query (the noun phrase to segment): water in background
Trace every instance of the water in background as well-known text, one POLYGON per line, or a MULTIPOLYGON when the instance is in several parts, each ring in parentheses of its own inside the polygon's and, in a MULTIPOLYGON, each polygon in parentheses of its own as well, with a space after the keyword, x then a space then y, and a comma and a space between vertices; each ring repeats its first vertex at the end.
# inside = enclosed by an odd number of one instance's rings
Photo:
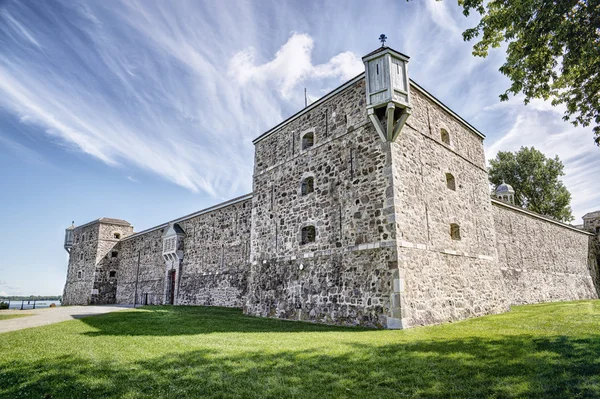
MULTIPOLYGON (((10 302, 9 309, 21 309, 21 305, 23 306, 23 310, 29 309, 33 309, 34 304, 34 300, 28 301, 19 301, 15 300, 10 302)), ((35 301, 35 309, 48 308, 53 302, 57 306, 61 306, 61 302, 57 300, 53 300, 49 301, 41 300, 43 301, 35 301)))

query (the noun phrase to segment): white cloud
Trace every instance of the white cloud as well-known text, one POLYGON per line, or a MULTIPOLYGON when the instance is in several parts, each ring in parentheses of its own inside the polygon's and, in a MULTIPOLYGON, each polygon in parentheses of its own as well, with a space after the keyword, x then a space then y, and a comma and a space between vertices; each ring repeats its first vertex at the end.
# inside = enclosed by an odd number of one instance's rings
POLYGON ((256 64, 256 49, 251 47, 235 54, 229 65, 229 75, 243 85, 249 82, 276 84, 284 98, 289 99, 297 85, 308 79, 339 78, 340 81, 346 81, 363 71, 364 67, 360 57, 351 52, 343 52, 330 59, 327 63, 316 65, 312 64, 312 53, 314 45, 313 38, 307 34, 294 33, 275 55, 274 59, 262 64, 256 64))

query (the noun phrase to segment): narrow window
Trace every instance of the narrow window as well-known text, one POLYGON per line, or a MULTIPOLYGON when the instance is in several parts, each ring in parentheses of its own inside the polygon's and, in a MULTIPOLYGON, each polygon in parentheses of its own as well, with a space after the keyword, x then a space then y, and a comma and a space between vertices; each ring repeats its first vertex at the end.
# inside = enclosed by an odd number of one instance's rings
POLYGON ((83 252, 82 254, 81 252, 79 258, 81 260, 83 260, 84 256, 83 252))
POLYGON ((596 234, 600 234, 600 227, 596 227, 595 230, 596 234))
POLYGON ((379 66, 380 65, 376 64, 376 73, 378 76, 379 72, 379 66))
POLYGON ((312 132, 308 132, 310 133, 306 133, 302 138, 302 150, 305 150, 313 146, 314 144, 314 133, 312 132))
POLYGON ((118 252, 116 251, 112 251, 111 256, 112 258, 116 258, 118 256, 118 252))
POLYGON ((452 239, 455 240, 459 240, 461 239, 460 230, 460 226, 457 224, 451 224, 450 227, 450 234, 452 239))
POLYGON ((441 137, 441 141, 446 144, 449 145, 450 145, 450 136, 447 130, 443 128, 440 131, 441 137))
POLYGON ((110 271, 109 276, 110 277, 112 278, 116 277, 116 271, 110 271))
POLYGON ((301 195, 306 195, 312 193, 314 190, 314 177, 311 176, 304 179, 301 184, 301 195))
POLYGON ((446 173, 446 180, 447 188, 452 190, 455 191, 456 191, 455 180, 454 176, 452 174, 448 173, 446 173))
POLYGON ((119 233, 114 233, 114 237, 115 239, 119 239, 121 238, 121 234, 119 233))
POLYGON ((77 275, 78 279, 81 279, 82 277, 82 271, 78 271, 77 275))
POLYGON ((302 228, 301 233, 301 245, 304 245, 310 243, 315 242, 316 236, 316 231, 314 226, 307 226, 302 228))

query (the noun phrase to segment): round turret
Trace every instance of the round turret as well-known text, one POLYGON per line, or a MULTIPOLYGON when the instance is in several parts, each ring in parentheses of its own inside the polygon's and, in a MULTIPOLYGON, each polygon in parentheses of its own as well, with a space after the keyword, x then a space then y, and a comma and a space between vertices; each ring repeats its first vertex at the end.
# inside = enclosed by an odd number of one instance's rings
POLYGON ((508 184, 503 181, 501 184, 496 187, 495 192, 495 196, 496 198, 509 203, 514 204, 514 196, 515 192, 512 186, 508 184))

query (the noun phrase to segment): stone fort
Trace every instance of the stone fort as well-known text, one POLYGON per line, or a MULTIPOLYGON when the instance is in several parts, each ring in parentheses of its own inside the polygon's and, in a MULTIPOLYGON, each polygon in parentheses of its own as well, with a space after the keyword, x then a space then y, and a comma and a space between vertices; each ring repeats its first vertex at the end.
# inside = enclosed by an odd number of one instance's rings
POLYGON ((63 296, 63 304, 135 304, 211 305, 242 308, 250 315, 335 324, 397 329, 445 322, 508 311, 511 304, 598 298, 600 211, 587 214, 581 229, 514 206, 512 187, 503 183, 491 197, 483 145, 484 135, 407 76, 408 56, 384 46, 363 57, 366 71, 256 138, 252 194, 251 193, 137 233, 125 220, 103 218, 65 230, 65 248, 69 253, 68 274, 63 296))

